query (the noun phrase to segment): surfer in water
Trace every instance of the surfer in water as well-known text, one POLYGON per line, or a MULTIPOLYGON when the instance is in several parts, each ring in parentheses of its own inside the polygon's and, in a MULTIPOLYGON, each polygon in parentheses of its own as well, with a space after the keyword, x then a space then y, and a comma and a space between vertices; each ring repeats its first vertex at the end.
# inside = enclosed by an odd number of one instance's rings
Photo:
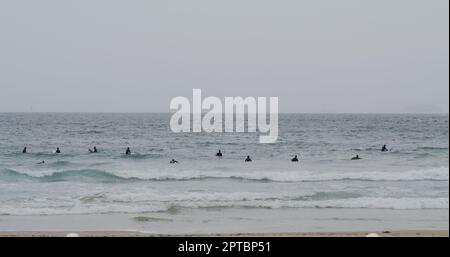
POLYGON ((45 164, 45 161, 40 161, 42 162, 40 162, 36 164, 45 164))
POLYGON ((252 158, 251 160, 250 156, 246 156, 248 157, 245 159, 245 162, 252 162, 252 158))
POLYGON ((173 159, 168 163, 173 164, 175 164, 179 162, 174 159, 173 159))
POLYGON ((61 152, 60 148, 58 146, 55 152, 56 154, 60 154, 61 152))
POLYGON ((362 157, 361 159, 359 155, 357 155, 350 160, 358 160, 362 159, 362 157))
POLYGON ((388 150, 386 145, 383 145, 381 151, 383 152, 385 152, 390 151, 388 150))
POLYGON ((299 160, 297 155, 295 155, 291 160, 291 162, 298 162, 299 160))
POLYGON ((218 152, 216 154, 217 157, 222 157, 223 155, 221 151, 222 150, 218 150, 218 152))
POLYGON ((125 154, 127 155, 131 155, 131 151, 129 147, 127 147, 125 154))
POLYGON ((24 147, 22 151, 22 153, 27 153, 27 147, 24 147))
POLYGON ((98 152, 96 146, 94 146, 92 151, 90 148, 89 151, 91 153, 97 153, 98 152))

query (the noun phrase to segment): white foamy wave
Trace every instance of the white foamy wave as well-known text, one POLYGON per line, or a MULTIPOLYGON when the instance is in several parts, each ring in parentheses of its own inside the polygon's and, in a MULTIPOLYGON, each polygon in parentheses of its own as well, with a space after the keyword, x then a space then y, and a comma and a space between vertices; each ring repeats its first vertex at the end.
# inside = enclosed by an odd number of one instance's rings
POLYGON ((440 168, 435 168, 420 170, 398 171, 393 172, 385 171, 380 171, 344 172, 324 172, 304 171, 292 172, 294 171, 280 172, 269 172, 255 173, 235 174, 234 177, 239 178, 257 180, 264 180, 286 182, 330 181, 337 180, 353 180, 376 181, 404 181, 427 180, 442 180, 444 181, 449 180, 449 167, 442 167, 440 168))
POLYGON ((293 202, 283 205, 278 206, 278 208, 284 207, 301 208, 358 208, 381 209, 449 209, 449 198, 392 198, 370 197, 361 197, 362 198, 328 200, 322 201, 298 202, 293 202))
POLYGON ((334 171, 327 172, 321 171, 308 171, 302 170, 294 171, 290 170, 284 171, 241 171, 231 170, 227 171, 207 170, 175 170, 172 172, 157 170, 149 170, 141 171, 125 170, 113 171, 114 175, 127 179, 154 180, 160 181, 169 180, 183 180, 206 179, 235 179, 272 181, 279 182, 307 182, 322 181, 345 180, 385 181, 405 181, 428 180, 449 181, 449 167, 439 167, 437 168, 421 169, 402 171, 360 171, 362 172, 334 171))
POLYGON ((363 171, 359 172, 351 171, 309 171, 301 170, 295 171, 291 170, 281 171, 274 170, 270 171, 245 170, 241 171, 237 170, 229 170, 225 171, 217 170, 162 170, 158 169, 138 170, 103 170, 93 169, 71 170, 46 170, 38 171, 16 170, 9 170, 10 175, 27 176, 31 178, 42 178, 50 181, 61 180, 75 180, 78 178, 86 178, 108 180, 153 180, 157 181, 174 180, 222 179, 234 179, 264 181, 287 182, 308 182, 323 181, 346 180, 377 181, 415 181, 424 180, 449 181, 449 167, 439 167, 437 168, 419 169, 403 171, 363 171))
POLYGON ((191 193, 170 195, 163 197, 159 195, 154 196, 150 194, 101 194, 89 197, 72 197, 38 198, 18 204, 5 203, 0 206, 0 214, 5 215, 52 215, 75 214, 122 213, 170 212, 183 208, 267 208, 271 209, 292 208, 339 208, 362 209, 394 209, 398 210, 419 209, 449 209, 449 197, 428 198, 424 197, 403 197, 399 198, 389 197, 362 197, 356 196, 331 199, 319 199, 318 194, 295 196, 261 194, 261 193, 240 192, 235 194, 223 193, 204 194, 200 193, 191 193))

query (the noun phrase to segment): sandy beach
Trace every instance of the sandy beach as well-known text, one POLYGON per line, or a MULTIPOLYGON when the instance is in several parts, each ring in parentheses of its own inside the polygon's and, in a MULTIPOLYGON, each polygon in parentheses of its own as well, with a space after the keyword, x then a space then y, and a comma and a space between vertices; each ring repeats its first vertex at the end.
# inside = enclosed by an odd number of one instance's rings
MULTIPOLYGON (((81 237, 366 237, 370 233, 375 233, 382 237, 449 237, 449 231, 438 230, 422 231, 411 231, 388 231, 356 232, 327 232, 283 233, 234 233, 230 234, 226 233, 220 234, 157 234, 140 232, 118 231, 89 231, 75 232, 81 237)), ((72 231, 18 231, 16 232, 0 232, 0 237, 66 237, 72 231)))
POLYGON ((184 209, 171 213, 115 214, 75 215, 8 216, 0 216, 0 236, 5 237, 25 236, 30 237, 63 237, 70 233, 76 233, 82 237, 210 237, 346 237, 364 237, 370 233, 376 233, 381 237, 420 237, 449 236, 448 225, 448 210, 382 210, 360 209, 281 209, 277 210, 263 209, 231 209, 184 209))

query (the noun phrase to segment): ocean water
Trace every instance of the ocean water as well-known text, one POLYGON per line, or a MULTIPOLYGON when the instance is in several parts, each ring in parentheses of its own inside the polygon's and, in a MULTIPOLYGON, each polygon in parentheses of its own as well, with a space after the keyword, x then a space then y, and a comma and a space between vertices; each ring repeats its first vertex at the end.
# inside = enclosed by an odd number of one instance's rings
POLYGON ((32 113, 16 114, 2 113, 0 117, 0 215, 104 214, 109 213, 177 213, 187 209, 263 209, 339 208, 358 209, 449 209, 449 115, 314 114, 281 114, 279 118, 279 138, 275 144, 259 144, 257 133, 172 133, 169 127, 170 114, 88 114, 82 113, 58 114, 32 113), (300 163, 290 163, 290 157, 299 154, 300 163), (87 149, 97 146, 99 153, 90 155, 87 149), (131 156, 123 155, 127 146, 134 152, 131 156), (219 148, 225 155, 219 159, 214 156, 219 148), (387 144, 390 152, 380 152, 382 144, 387 144), (252 164, 243 162, 247 154, 253 158, 252 164), (349 160, 358 153, 363 159, 358 161, 349 160), (57 155, 52 152, 59 146, 63 153, 57 155), (180 162, 174 165, 168 163, 173 157, 180 162), (29 149, 27 154, 20 153, 25 145, 29 149))

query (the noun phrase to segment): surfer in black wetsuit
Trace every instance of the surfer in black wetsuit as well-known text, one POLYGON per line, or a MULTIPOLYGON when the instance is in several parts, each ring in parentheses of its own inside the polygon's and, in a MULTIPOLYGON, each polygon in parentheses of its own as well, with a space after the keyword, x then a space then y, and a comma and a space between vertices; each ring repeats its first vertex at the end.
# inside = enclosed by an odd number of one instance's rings
POLYGON ((24 147, 22 151, 22 153, 27 153, 27 147, 24 147))
POLYGON ((97 153, 98 152, 96 146, 94 146, 92 151, 90 148, 89 151, 91 153, 97 153))
POLYGON ((36 163, 39 164, 45 164, 45 161, 41 161, 43 162, 36 163))
POLYGON ((382 149, 380 150, 383 152, 387 152, 388 150, 386 145, 383 145, 382 149))
POLYGON ((60 148, 58 146, 55 152, 57 154, 61 153, 60 148))
POLYGON ((250 156, 246 156, 248 157, 245 159, 245 162, 252 162, 252 158, 251 160, 250 156))
POLYGON ((297 155, 295 155, 294 158, 291 159, 292 162, 298 162, 299 160, 297 155))
POLYGON ((360 155, 357 155, 350 160, 358 160, 363 159, 358 156, 360 155))
POLYGON ((125 154, 127 155, 131 155, 131 151, 129 147, 127 147, 125 154))
POLYGON ((175 164, 179 162, 174 159, 173 159, 168 163, 173 164, 175 164))
POLYGON ((216 154, 217 157, 222 157, 223 155, 221 151, 222 150, 218 150, 218 152, 216 154))

